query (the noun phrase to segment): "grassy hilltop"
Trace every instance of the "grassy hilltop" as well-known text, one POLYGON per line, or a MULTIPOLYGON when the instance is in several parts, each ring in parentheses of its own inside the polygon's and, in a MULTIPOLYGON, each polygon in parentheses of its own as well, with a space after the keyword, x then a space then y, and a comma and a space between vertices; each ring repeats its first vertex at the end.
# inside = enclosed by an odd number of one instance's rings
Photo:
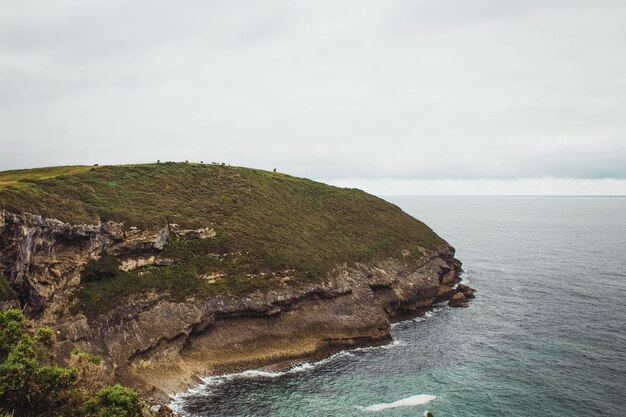
MULTIPOLYGON (((143 282, 149 282, 153 274, 152 286, 166 285, 169 276, 194 275, 216 271, 225 273, 225 279, 211 285, 212 291, 227 290, 235 284, 242 284, 252 274, 291 270, 296 276, 304 278, 322 275, 338 263, 370 260, 392 256, 400 257, 403 249, 414 250, 418 245, 432 249, 443 241, 430 229, 395 206, 360 190, 338 188, 309 180, 256 169, 202 164, 163 163, 140 165, 88 167, 84 166, 47 168, 0 172, 0 208, 15 213, 33 213, 75 224, 113 220, 144 229, 158 230, 172 222, 186 228, 214 227, 217 238, 201 241, 169 240, 163 255, 183 259, 182 263, 173 267, 153 268, 142 275, 143 282), (205 254, 239 254, 218 259, 205 254)), ((99 286, 95 295, 83 292, 84 301, 90 304, 140 283, 120 278, 99 286), (106 285, 112 287, 100 293, 106 285)), ((187 286, 188 291, 199 291, 197 285, 187 286)))

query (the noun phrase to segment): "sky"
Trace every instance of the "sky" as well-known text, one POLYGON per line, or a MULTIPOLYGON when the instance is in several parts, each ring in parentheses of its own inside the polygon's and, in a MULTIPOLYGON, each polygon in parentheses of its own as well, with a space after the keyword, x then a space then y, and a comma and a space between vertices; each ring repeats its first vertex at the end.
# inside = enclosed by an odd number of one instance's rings
POLYGON ((135 163, 172 160, 211 161, 268 169, 380 194, 541 194, 626 195, 626 3, 622 0, 492 0, 276 1, 43 0, 2 0, 0 7, 0 170, 57 165, 135 163))

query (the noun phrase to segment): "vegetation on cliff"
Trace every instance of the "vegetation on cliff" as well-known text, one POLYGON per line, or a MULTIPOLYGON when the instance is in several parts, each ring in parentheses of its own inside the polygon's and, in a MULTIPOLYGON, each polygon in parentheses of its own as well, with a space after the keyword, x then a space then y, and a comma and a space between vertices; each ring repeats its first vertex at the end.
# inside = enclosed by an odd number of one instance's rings
POLYGON ((68 417, 136 417, 143 415, 139 394, 133 390, 119 385, 104 386, 98 378, 98 373, 103 371, 100 357, 79 351, 74 352, 70 367, 61 367, 54 363, 53 358, 54 332, 47 328, 29 329, 27 322, 20 310, 0 310, 0 415, 25 416, 60 415, 68 417))
POLYGON ((77 294, 79 307, 84 310, 108 308, 107 304, 122 295, 149 288, 168 291, 177 296, 197 295, 263 288, 289 275, 295 284, 301 280, 323 277, 332 268, 345 262, 365 262, 390 257, 401 258, 407 251, 419 255, 418 246, 433 249, 445 244, 432 230, 390 203, 356 189, 344 189, 279 173, 231 166, 179 163, 163 163, 130 166, 66 167, 0 172, 0 208, 13 213, 31 213, 72 223, 124 222, 125 226, 156 231, 172 223, 191 229, 211 227, 217 232, 214 238, 192 240, 169 238, 161 256, 177 259, 176 265, 148 268, 131 272, 111 271, 111 265, 89 265, 85 281, 93 281, 77 294), (198 276, 214 277, 199 281, 198 276))
MULTIPOLYGON (((46 323, 62 322, 55 331, 34 329, 17 309, 0 314, 0 411, 22 415, 52 414, 70 416, 136 416, 141 412, 138 393, 120 386, 110 386, 114 377, 136 386, 159 374, 156 368, 143 372, 143 363, 169 364, 170 357, 159 357, 161 343, 182 343, 209 329, 205 327, 211 317, 264 314, 272 303, 282 312, 328 291, 329 299, 322 294, 316 311, 288 319, 281 332, 293 325, 296 332, 310 333, 320 331, 319 340, 306 346, 361 340, 377 341, 387 337, 388 306, 402 310, 408 297, 413 304, 431 301, 436 291, 436 278, 446 263, 455 272, 448 245, 429 228, 390 203, 356 189, 344 189, 278 173, 244 168, 201 164, 167 163, 131 166, 61 167, 0 173, 0 299, 4 308, 22 304, 31 318, 46 323), (374 301, 367 286, 382 285, 389 285, 388 296, 374 301), (73 341, 105 356, 103 360, 79 349, 70 354, 73 341), (328 274, 338 270, 345 275, 336 281, 328 274), (249 297, 236 297, 259 290, 266 293, 249 297), (75 320, 74 313, 84 313, 88 320, 75 320), (393 272, 404 278, 387 282, 393 272), (66 222, 44 221, 30 214, 66 222), (134 336, 116 340, 118 332, 134 336), (188 303, 176 304, 161 301, 171 299, 188 303), (62 343, 53 348, 56 333, 62 343), (207 307, 196 317, 197 306, 207 307), (430 251, 439 251, 443 260, 430 251), (380 268, 389 265, 389 274, 380 268), (320 330, 321 321, 329 325, 320 330)), ((220 349, 239 337, 242 332, 237 327, 214 344, 220 349)), ((261 326, 256 336, 259 340, 273 334, 261 326)), ((207 353, 216 349, 202 338, 207 353)))
POLYGON ((397 207, 359 190, 338 188, 309 180, 261 170, 237 167, 179 163, 164 163, 126 166, 80 167, 66 167, 0 172, 0 205, 6 210, 18 213, 27 212, 72 223, 96 223, 100 220, 124 221, 129 226, 158 229, 171 222, 192 228, 214 224, 224 243, 245 246, 259 246, 269 252, 288 258, 296 255, 285 253, 285 246, 295 245, 299 248, 311 247, 314 251, 299 251, 303 257, 322 250, 325 255, 338 250, 342 253, 369 254, 372 246, 389 247, 398 241, 430 247, 437 238, 426 226, 405 214, 397 207), (380 237, 376 242, 359 239, 380 237), (323 250, 328 243, 332 246, 323 250))

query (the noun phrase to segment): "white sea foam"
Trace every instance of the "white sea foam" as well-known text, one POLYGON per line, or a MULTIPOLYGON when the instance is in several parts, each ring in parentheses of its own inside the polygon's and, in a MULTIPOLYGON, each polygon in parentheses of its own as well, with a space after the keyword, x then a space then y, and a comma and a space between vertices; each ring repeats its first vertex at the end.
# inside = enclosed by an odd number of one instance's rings
POLYGON ((402 340, 394 339, 392 342, 384 345, 376 346, 371 346, 356 348, 346 352, 349 352, 347 353, 354 352, 369 352, 379 350, 386 350, 391 349, 396 347, 405 346, 408 344, 402 340))
POLYGON ((324 359, 313 362, 304 362, 283 371, 271 371, 259 369, 250 370, 234 373, 225 374, 214 376, 209 376, 201 378, 203 384, 197 386, 195 390, 206 388, 212 386, 218 385, 226 382, 238 379, 267 378, 275 378, 309 371, 336 360, 340 358, 352 357, 357 352, 367 352, 377 350, 385 350, 400 346, 406 345, 406 343, 400 340, 394 339, 392 342, 384 345, 355 348, 351 350, 342 350, 324 359))
POLYGON ((364 347, 341 351, 327 358, 313 362, 304 362, 284 371, 270 371, 259 369, 219 375, 202 377, 201 379, 202 383, 195 386, 189 389, 185 392, 176 394, 170 404, 170 408, 183 416, 183 407, 186 398, 204 394, 212 388, 237 379, 274 378, 310 371, 335 360, 354 356, 354 353, 363 352, 368 352, 376 350, 385 350, 400 346, 405 346, 407 343, 400 340, 394 339, 391 343, 379 346, 364 347))
POLYGON ((423 394, 419 394, 414 396, 413 396, 393 402, 389 403, 381 403, 368 406, 363 408, 365 409, 363 410, 376 412, 377 411, 382 411, 387 409, 400 407, 411 406, 416 406, 426 404, 438 397, 433 395, 423 394))
POLYGON ((304 362, 294 366, 287 370, 281 371, 271 371, 259 369, 226 374, 214 376, 207 376, 200 379, 204 382, 198 388, 202 389, 202 388, 206 389, 207 387, 219 385, 223 383, 239 379, 270 378, 275 378, 287 375, 300 373, 308 371, 335 360, 342 357, 349 357, 354 355, 349 351, 341 351, 327 358, 314 362, 304 362))
POLYGON ((240 379, 273 378, 309 371, 338 358, 353 356, 349 351, 341 351, 329 357, 315 362, 306 362, 296 365, 289 369, 284 371, 270 371, 258 369, 220 375, 201 377, 202 383, 190 388, 186 392, 176 394, 170 403, 169 406, 173 411, 184 416, 183 408, 186 398, 201 395, 208 392, 212 388, 228 382, 240 379))
POLYGON ((423 316, 418 316, 411 319, 401 321, 391 324, 392 329, 399 327, 403 327, 410 324, 415 323, 419 323, 424 321, 432 317, 439 312, 446 308, 445 302, 434 306, 433 306, 432 310, 425 312, 423 316))

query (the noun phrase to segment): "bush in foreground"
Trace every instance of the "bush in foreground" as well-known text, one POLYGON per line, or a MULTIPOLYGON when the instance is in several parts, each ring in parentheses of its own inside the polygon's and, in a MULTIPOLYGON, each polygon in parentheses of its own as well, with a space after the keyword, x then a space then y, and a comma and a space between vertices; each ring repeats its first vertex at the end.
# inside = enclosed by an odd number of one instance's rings
POLYGON ((40 328, 33 332, 29 331, 25 318, 21 311, 13 309, 0 312, 0 416, 9 415, 17 417, 26 416, 59 415, 69 417, 142 417, 142 410, 139 395, 135 390, 118 385, 104 387, 93 380, 93 376, 103 369, 98 357, 82 351, 75 351, 70 363, 74 366, 68 368, 57 366, 52 360, 52 351, 54 340, 54 332, 47 328, 40 328))
POLYGON ((88 401, 84 404, 83 409, 88 415, 95 415, 99 417, 140 417, 142 414, 139 400, 139 396, 137 392, 126 387, 117 384, 112 386, 106 387, 98 391, 97 398, 88 401))

